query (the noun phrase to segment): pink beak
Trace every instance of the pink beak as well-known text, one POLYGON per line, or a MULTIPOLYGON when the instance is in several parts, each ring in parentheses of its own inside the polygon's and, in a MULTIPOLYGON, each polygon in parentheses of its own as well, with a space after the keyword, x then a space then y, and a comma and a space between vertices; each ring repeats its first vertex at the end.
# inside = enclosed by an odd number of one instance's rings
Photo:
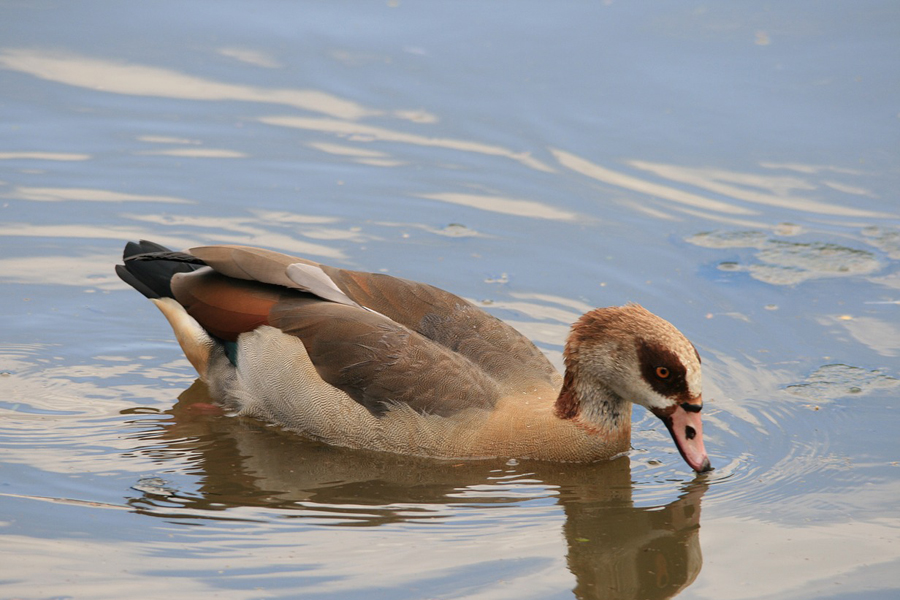
POLYGON ((704 445, 702 434, 702 424, 700 412, 703 400, 699 397, 691 401, 680 404, 665 410, 653 410, 654 414, 662 420, 668 429, 681 455, 691 468, 697 472, 704 472, 712 470, 704 445))

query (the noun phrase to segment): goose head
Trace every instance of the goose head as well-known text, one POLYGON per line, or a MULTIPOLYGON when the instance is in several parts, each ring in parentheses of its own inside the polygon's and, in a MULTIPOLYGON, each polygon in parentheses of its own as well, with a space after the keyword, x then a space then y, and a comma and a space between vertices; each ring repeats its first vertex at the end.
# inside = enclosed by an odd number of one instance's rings
POLYGON ((673 325, 636 304, 619 307, 600 308, 585 314, 573 325, 564 353, 566 372, 563 389, 557 402, 557 416, 578 419, 584 424, 605 427, 619 427, 615 421, 629 416, 623 409, 629 401, 644 406, 664 422, 681 455, 691 468, 698 472, 709 471, 711 467, 703 443, 701 418, 702 390, 700 357, 695 348, 673 325))

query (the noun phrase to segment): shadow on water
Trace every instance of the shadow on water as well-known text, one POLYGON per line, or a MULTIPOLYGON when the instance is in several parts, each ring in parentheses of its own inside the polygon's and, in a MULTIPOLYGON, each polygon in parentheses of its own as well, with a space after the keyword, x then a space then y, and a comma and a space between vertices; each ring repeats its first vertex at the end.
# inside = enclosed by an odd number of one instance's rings
POLYGON ((375 527, 412 522, 446 524, 475 507, 488 510, 522 508, 535 503, 563 508, 567 565, 577 580, 573 591, 578 598, 672 598, 697 578, 703 564, 699 538, 701 500, 708 486, 700 480, 684 485, 677 499, 663 506, 636 507, 629 458, 624 457, 605 463, 577 465, 505 460, 445 461, 335 448, 309 442, 251 420, 224 417, 212 410, 205 385, 198 381, 181 395, 178 402, 158 424, 158 428, 144 429, 139 437, 148 442, 140 452, 160 463, 188 458, 188 471, 199 478, 197 490, 187 493, 158 478, 145 478, 133 489, 142 493, 127 502, 136 512, 178 522, 249 518, 237 508, 254 507, 287 519, 302 519, 314 527, 375 527))

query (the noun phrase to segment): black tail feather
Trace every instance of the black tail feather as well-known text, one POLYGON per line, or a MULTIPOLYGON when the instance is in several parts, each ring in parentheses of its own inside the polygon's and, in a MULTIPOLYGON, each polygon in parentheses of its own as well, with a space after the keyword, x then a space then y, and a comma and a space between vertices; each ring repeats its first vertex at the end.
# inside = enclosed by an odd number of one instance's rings
POLYGON ((201 260, 189 254, 181 252, 174 252, 165 247, 150 241, 141 240, 137 243, 127 242, 123 255, 124 265, 116 265, 115 270, 120 278, 148 298, 172 297, 171 280, 174 274, 193 271, 206 265, 201 260))

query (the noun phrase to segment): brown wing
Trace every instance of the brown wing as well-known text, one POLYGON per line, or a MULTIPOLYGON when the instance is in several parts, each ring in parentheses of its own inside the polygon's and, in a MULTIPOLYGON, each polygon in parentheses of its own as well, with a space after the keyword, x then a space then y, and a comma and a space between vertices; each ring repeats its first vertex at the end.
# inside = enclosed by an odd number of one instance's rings
POLYGON ((286 274, 287 267, 294 263, 301 262, 316 265, 310 261, 263 249, 246 246, 232 245, 217 245, 192 248, 189 253, 201 259, 208 265, 218 272, 231 277, 296 288, 297 286, 286 274))
POLYGON ((520 385, 529 380, 538 380, 552 383, 557 372, 543 354, 534 344, 515 329, 464 299, 434 286, 380 274, 344 270, 323 266, 323 269, 346 295, 359 304, 370 308, 469 359, 499 381, 520 385))
POLYGON ((241 246, 212 246, 191 249, 191 253, 200 258, 216 270, 227 275, 269 283, 306 291, 337 303, 365 306, 466 358, 497 380, 515 386, 534 380, 552 383, 557 376, 554 368, 535 345, 513 328, 456 295, 429 285, 381 274, 344 270, 266 250, 241 246))
POLYGON ((418 412, 446 416, 468 408, 491 408, 500 397, 500 389, 494 380, 465 357, 379 314, 359 308, 308 298, 285 298, 271 309, 269 320, 272 325, 302 340, 313 364, 322 379, 341 390, 375 414, 379 414, 394 404, 405 404, 418 412))
POLYGON ((199 258, 215 270, 231 277, 277 285, 300 290, 330 301, 359 306, 340 290, 323 270, 323 266, 311 261, 267 250, 251 247, 230 245, 191 248, 190 253, 199 258))
POLYGON ((266 250, 244 246, 205 246, 189 251, 216 270, 229 276, 255 280, 306 291, 338 303, 365 306, 463 356, 499 381, 517 385, 528 380, 554 382, 556 371, 544 355, 532 342, 510 326, 456 295, 433 286, 383 274, 340 269, 266 250))
POLYGON ((206 267, 192 273, 176 275, 172 282, 173 295, 203 327, 221 339, 234 341, 240 333, 253 330, 262 325, 270 325, 302 340, 312 362, 323 380, 340 389, 375 414, 381 414, 393 404, 405 404, 419 412, 446 416, 460 410, 491 407, 499 397, 499 387, 491 377, 463 356, 377 313, 358 307, 326 301, 310 294, 253 281, 231 278, 206 267))

